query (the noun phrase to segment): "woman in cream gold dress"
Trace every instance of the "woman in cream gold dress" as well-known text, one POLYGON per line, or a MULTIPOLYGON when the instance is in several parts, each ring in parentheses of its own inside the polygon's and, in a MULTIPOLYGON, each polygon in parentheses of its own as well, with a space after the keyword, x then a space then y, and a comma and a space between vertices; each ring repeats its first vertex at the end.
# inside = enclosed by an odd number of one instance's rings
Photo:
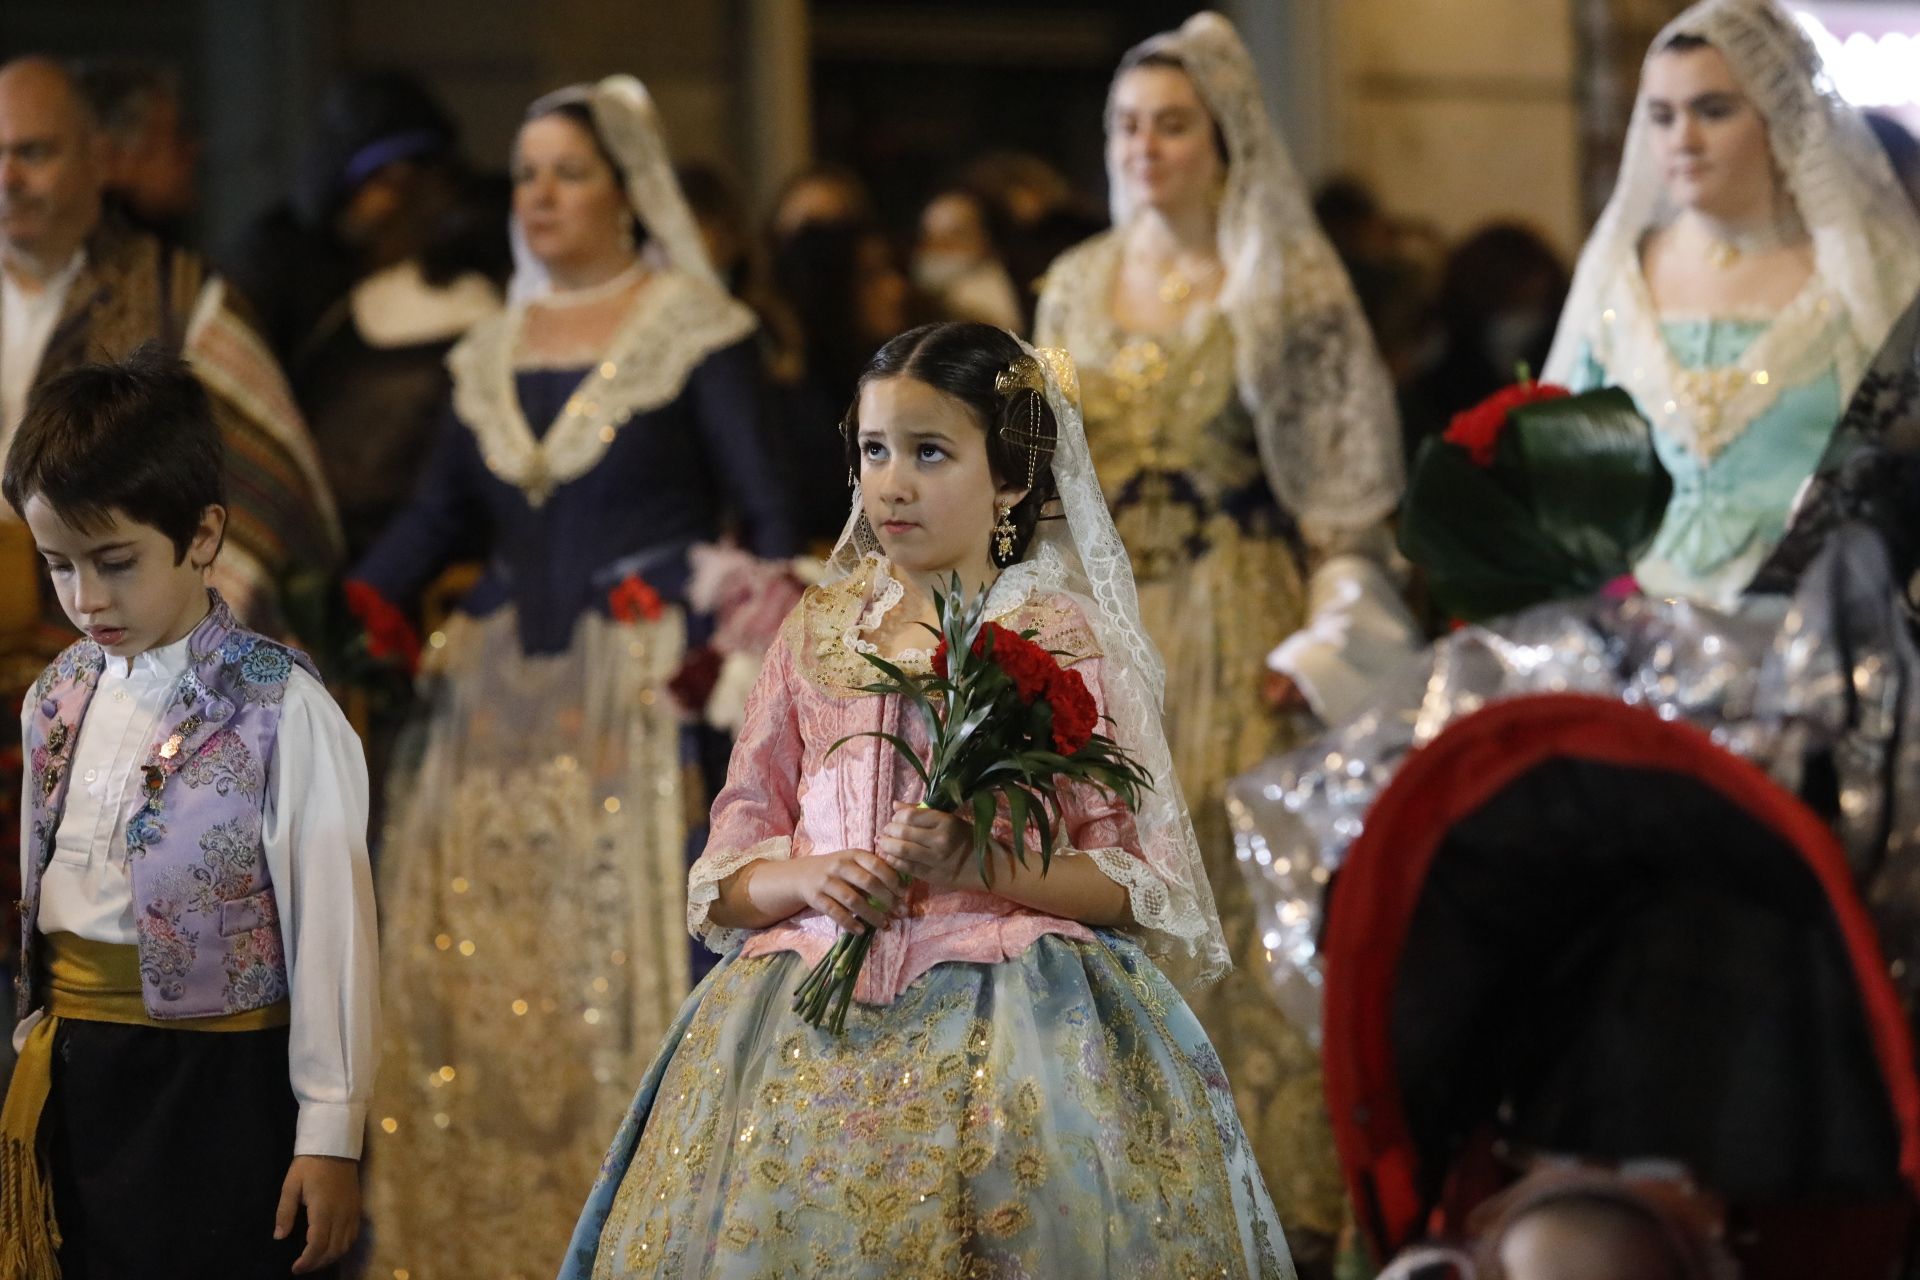
POLYGON ((1315 717, 1333 721, 1362 702, 1371 684, 1412 652, 1417 633, 1394 588, 1387 520, 1401 493, 1403 474, 1393 389, 1344 272, 1316 225, 1264 106, 1250 56, 1226 20, 1207 12, 1129 52, 1109 96, 1107 157, 1114 228, 1062 255, 1048 275, 1038 314, 1037 341, 1069 350, 1082 371, 1088 439, 1118 528, 1132 556, 1146 628, 1167 660, 1166 726, 1238 971, 1193 1002, 1224 1058, 1243 1116, 1304 1273, 1345 1218, 1312 1046, 1283 1020, 1260 978, 1264 966, 1223 805, 1226 780, 1284 745, 1315 717))

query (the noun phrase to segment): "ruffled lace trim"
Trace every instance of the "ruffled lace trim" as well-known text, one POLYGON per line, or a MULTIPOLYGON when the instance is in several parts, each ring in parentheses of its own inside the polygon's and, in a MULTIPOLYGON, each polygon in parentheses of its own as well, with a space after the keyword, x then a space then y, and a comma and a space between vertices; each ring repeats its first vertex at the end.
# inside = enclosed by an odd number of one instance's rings
POLYGON ((753 333, 757 323, 752 312, 714 287, 680 271, 662 271, 638 294, 632 310, 609 342, 598 367, 588 372, 545 435, 537 438, 523 415, 514 380, 514 354, 527 309, 522 304, 475 328, 448 356, 455 411, 475 436, 489 471, 524 491, 531 505, 540 506, 557 487, 589 472, 605 454, 619 430, 630 418, 673 401, 701 360, 753 333))
POLYGON ((1135 924, 1142 930, 1192 942, 1205 937, 1208 931, 1205 921, 1194 902, 1175 903, 1177 888, 1136 855, 1120 847, 1071 851, 1088 856, 1106 877, 1126 889, 1135 924))
POLYGON ((723 954, 734 949, 755 931, 749 929, 733 929, 714 924, 710 918, 710 908, 719 896, 721 883, 741 868, 759 860, 789 860, 792 856, 792 837, 776 836, 742 849, 717 853, 710 851, 702 856, 689 871, 687 906, 687 926, 690 933, 714 952, 723 954))
MULTIPOLYGON (((1046 547, 1038 558, 1005 567, 988 592, 986 620, 998 622, 1026 606, 1037 596, 1061 589, 1066 575, 1057 553, 1046 547)), ((864 637, 878 629, 887 617, 905 598, 905 587, 891 574, 890 563, 881 552, 868 551, 863 558, 862 573, 873 574, 872 596, 843 634, 844 644, 855 654, 879 654, 878 648, 864 637)), ((905 649, 888 659, 904 669, 929 670, 936 647, 905 649)))

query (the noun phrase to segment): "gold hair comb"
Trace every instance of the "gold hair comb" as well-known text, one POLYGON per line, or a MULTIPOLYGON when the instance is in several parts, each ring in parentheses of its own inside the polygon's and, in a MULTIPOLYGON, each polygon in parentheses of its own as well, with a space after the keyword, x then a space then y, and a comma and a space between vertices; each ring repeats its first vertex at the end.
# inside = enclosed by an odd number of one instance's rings
POLYGON ((1008 399, 1022 392, 1030 393, 1025 428, 1008 421, 1002 427, 1002 439, 1025 452, 1027 463, 1027 488, 1034 488, 1041 462, 1051 460, 1055 445, 1053 435, 1040 430, 1040 406, 1047 393, 1047 374, 1052 370, 1057 383, 1069 398, 1077 397, 1077 380, 1070 357, 1060 349, 1042 348, 1032 355, 1023 353, 996 376, 995 390, 1002 397, 1008 399))
POLYGON ((997 393, 1004 398, 1023 390, 1044 396, 1046 392, 1045 372, 1040 362, 1035 356, 1023 353, 997 375, 995 387, 997 393))

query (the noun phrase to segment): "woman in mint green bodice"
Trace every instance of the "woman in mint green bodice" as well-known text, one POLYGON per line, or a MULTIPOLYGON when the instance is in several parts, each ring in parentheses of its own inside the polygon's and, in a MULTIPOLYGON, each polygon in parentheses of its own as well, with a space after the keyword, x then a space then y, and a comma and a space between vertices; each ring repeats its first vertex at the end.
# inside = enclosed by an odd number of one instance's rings
POLYGON ((1785 532, 1803 485, 1821 466, 1844 408, 1874 352, 1920 286, 1920 227, 1856 111, 1818 91, 1815 52, 1773 0, 1709 0, 1684 32, 1654 47, 1646 62, 1618 187, 1584 254, 1545 375, 1578 391, 1612 384, 1626 388, 1653 426, 1655 446, 1675 485, 1662 527, 1634 573, 1645 591, 1731 608, 1785 532))

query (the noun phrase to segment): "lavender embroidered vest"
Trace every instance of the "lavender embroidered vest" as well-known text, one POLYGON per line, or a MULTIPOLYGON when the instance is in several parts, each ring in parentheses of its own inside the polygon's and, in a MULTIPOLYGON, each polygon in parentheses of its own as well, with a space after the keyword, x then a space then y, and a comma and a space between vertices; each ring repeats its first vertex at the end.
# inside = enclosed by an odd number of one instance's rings
MULTIPOLYGON (((239 627, 219 593, 211 592, 212 610, 188 639, 188 667, 174 686, 144 764, 125 830, 145 1009, 155 1020, 191 1019, 246 1011, 275 1004, 289 992, 279 916, 265 858, 262 829, 267 777, 286 686, 294 664, 315 672, 305 655, 239 627)), ((66 803, 72 752, 107 658, 98 644, 84 639, 65 650, 29 693, 27 733, 29 836, 33 851, 21 903, 23 940, 16 1008, 22 1018, 37 1004, 35 956, 40 883, 66 803)))

